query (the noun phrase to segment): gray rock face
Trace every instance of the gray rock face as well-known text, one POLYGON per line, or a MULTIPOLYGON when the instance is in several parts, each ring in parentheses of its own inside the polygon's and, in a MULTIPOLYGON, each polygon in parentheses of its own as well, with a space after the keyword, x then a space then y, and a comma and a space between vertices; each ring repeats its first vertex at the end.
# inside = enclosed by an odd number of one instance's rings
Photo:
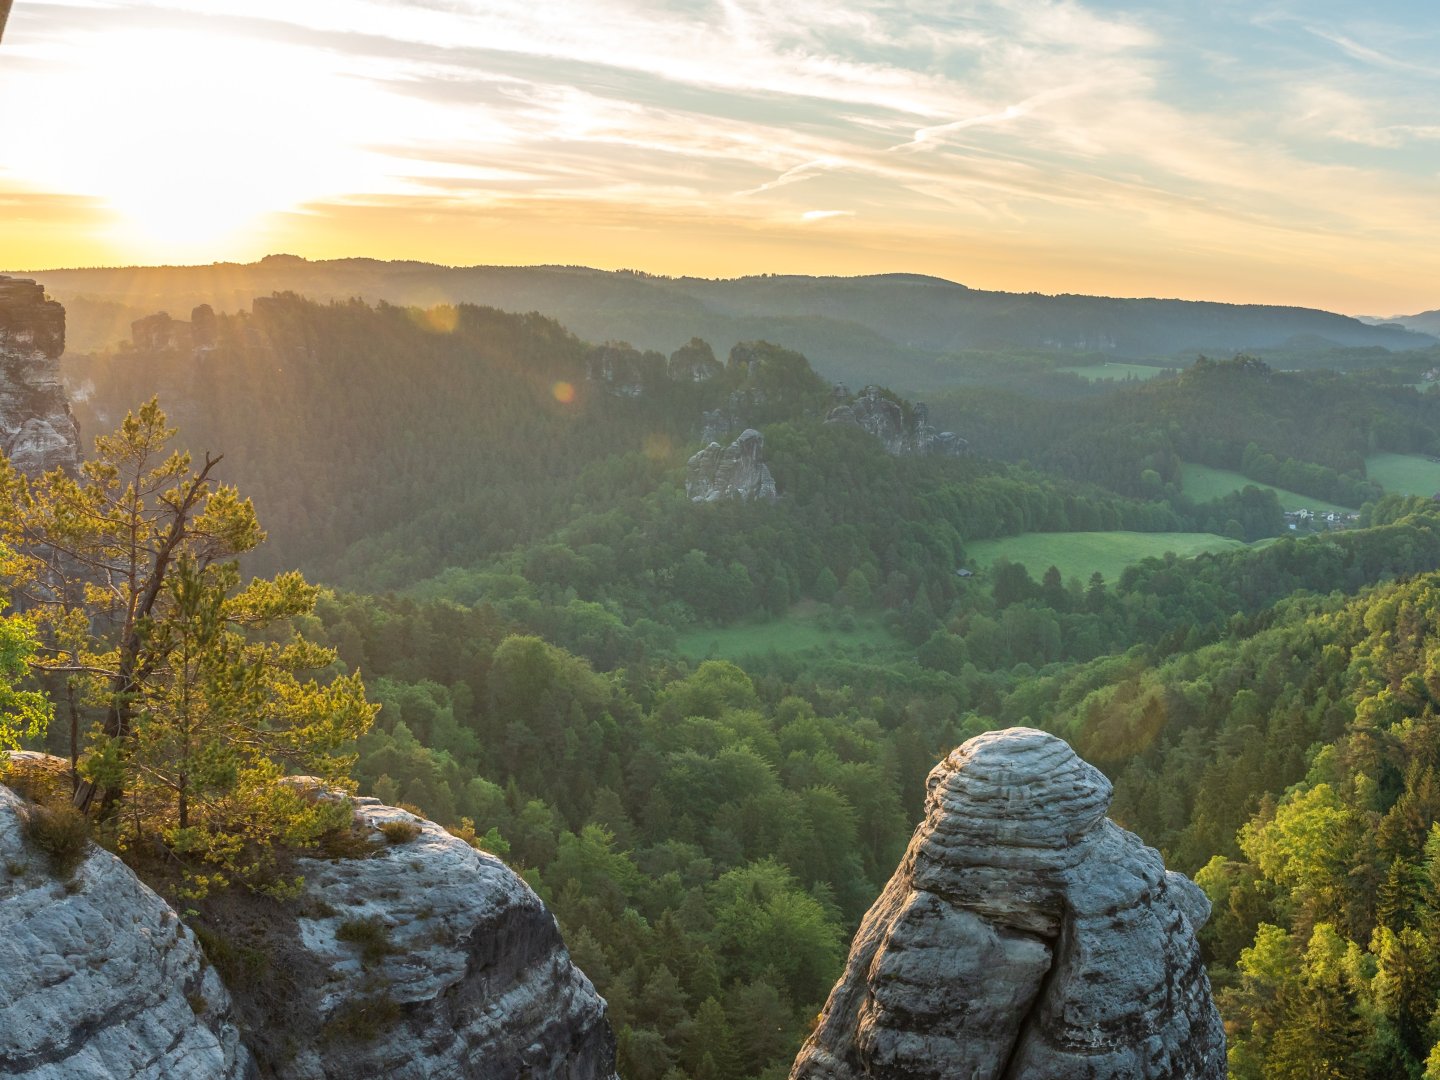
MULTIPOLYGON (((966 440, 952 432, 937 432, 928 421, 928 408, 922 403, 914 403, 907 411, 899 401, 885 395, 877 386, 867 386, 852 402, 835 405, 826 417, 826 423, 841 423, 859 427, 879 440, 889 454, 896 455, 934 455, 959 456, 969 446, 966 440)), ((836 397, 848 397, 843 387, 836 387, 836 397)))
POLYGON ((372 799, 356 799, 357 828, 383 844, 366 858, 299 859, 296 869, 305 877, 305 891, 288 918, 276 918, 273 905, 231 909, 222 928, 228 937, 256 933, 276 977, 233 989, 246 1036, 266 1068, 287 1079, 382 1077, 400 1080, 531 1077, 540 1080, 613 1080, 615 1044, 603 1000, 569 958, 553 914, 511 869, 431 822, 372 799), (411 826, 415 838, 384 844, 378 827, 389 822, 411 826), (374 928, 368 943, 351 940, 358 925, 374 928))
POLYGON ((213 969, 204 964, 198 943, 173 910, 114 856, 94 846, 69 883, 54 879, 45 856, 34 851, 24 840, 25 802, 7 788, 0 787, 0 1024, 0 1076, 38 1080, 106 1080, 117 1077, 163 1080, 219 1080, 252 1076, 253 1064, 233 1016, 231 998, 213 969))
POLYGON ((297 860, 294 869, 306 878, 303 896, 284 903, 236 889, 200 901, 199 923, 232 958, 224 986, 216 968, 203 963, 198 941, 172 909, 115 857, 95 847, 68 884, 52 877, 47 860, 24 841, 24 800, 0 786, 0 1076, 40 1080, 251 1080, 255 1077, 426 1080, 615 1080, 615 1041, 604 1001, 569 959, 554 916, 510 868, 430 822, 372 799, 356 799, 355 830, 373 843, 357 858, 297 860), (379 827, 392 822, 413 834, 388 844, 379 827))
POLYGON ((34 475, 59 466, 74 468, 79 458, 79 433, 60 380, 58 360, 65 347, 65 314, 60 304, 45 298, 43 287, 30 280, 0 276, 0 449, 20 471, 34 475))
POLYGON ((686 492, 693 502, 712 502, 733 498, 774 502, 778 497, 774 480, 763 460, 763 435, 754 429, 746 429, 730 446, 723 448, 715 441, 689 458, 687 465, 686 492))
POLYGON ((1204 894, 1183 875, 1166 871, 1157 852, 1106 818, 1112 787, 1100 772, 1077 757, 1064 741, 1034 729, 1018 728, 977 736, 953 752, 929 775, 926 819, 916 831, 901 866, 860 926, 842 977, 793 1068, 791 1080, 928 1080, 1215 1079, 1226 1076, 1225 1038, 1194 935, 1210 913, 1204 894))

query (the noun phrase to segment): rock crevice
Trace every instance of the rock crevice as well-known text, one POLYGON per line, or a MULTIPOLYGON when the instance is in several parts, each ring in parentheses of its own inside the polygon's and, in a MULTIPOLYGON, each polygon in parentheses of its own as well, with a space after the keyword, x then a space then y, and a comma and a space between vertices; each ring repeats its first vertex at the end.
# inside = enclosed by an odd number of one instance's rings
POLYGON ((854 1080, 858 1078, 1004 1080, 1224 1078, 1226 1042, 1194 935, 1210 911, 1205 895, 1184 876, 1166 871, 1158 853, 1104 817, 1112 794, 1108 780, 1057 738, 1033 729, 1017 728, 972 738, 931 772, 926 814, 896 874, 860 926, 843 975, 792 1072, 792 1080, 854 1080))

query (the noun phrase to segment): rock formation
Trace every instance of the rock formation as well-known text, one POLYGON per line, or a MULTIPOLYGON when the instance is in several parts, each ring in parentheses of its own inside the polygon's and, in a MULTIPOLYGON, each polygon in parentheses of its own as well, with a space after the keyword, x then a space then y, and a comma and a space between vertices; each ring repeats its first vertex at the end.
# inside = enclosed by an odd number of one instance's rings
POLYGON ((1059 739, 1034 729, 1018 728, 977 736, 950 754, 929 776, 926 814, 898 870, 859 928, 842 977, 793 1068, 791 1080, 951 1080, 1111 1080, 1222 1080, 1226 1073, 1225 1038, 1194 936, 1210 911, 1205 895, 1183 875, 1166 871, 1157 852, 1106 818, 1112 786, 1059 739))
POLYGON ((198 942, 176 913, 112 854, 94 847, 68 880, 57 880, 44 858, 24 838, 27 804, 6 787, 0 787, 0 963, 0 1076, 36 1080, 72 1080, 78 1076, 215 1080, 250 1076, 253 1064, 234 1019, 231 1000, 215 970, 204 962, 198 942))
POLYGON ((731 498, 774 502, 778 497, 774 479, 762 458, 764 437, 755 429, 747 429, 728 447, 722 448, 718 442, 712 442, 689 459, 687 465, 686 492, 693 502, 713 502, 731 498))
MULTIPOLYGON (((921 455, 932 454, 956 456, 964 452, 968 444, 966 440, 952 432, 938 432, 928 423, 928 408, 922 403, 916 403, 907 409, 899 399, 885 394, 880 387, 868 386, 852 401, 835 405, 827 416, 826 423, 842 423, 860 427, 880 441, 887 452, 893 455, 921 455)), ((844 387, 837 387, 837 396, 841 396, 844 387)))
MULTIPOLYGON (((288 1078, 411 1078, 530 1077, 539 1080, 612 1080, 616 1047, 603 1000, 571 961, 554 918, 536 894, 507 866, 430 822, 371 798, 356 799, 356 828, 383 845, 366 858, 300 859, 296 868, 306 879, 296 918, 264 929, 272 966, 285 973, 287 1028, 283 1041, 268 1039, 265 1048, 277 1062, 277 1075, 288 1078), (414 830, 413 838, 385 844, 379 827, 387 823, 414 830), (356 936, 355 927, 374 928, 356 936)), ((275 1017, 274 993, 254 984, 235 993, 243 1019, 275 1017)), ((246 1024, 258 1052, 265 1033, 246 1024)))
POLYGON ((643 396, 647 384, 653 384, 666 377, 667 361, 661 354, 654 352, 642 352, 623 342, 610 342, 593 348, 586 354, 586 378, 614 396, 632 398, 643 396))
MULTIPOLYGON (((346 857, 296 859, 293 870, 305 878, 303 895, 283 902, 235 888, 200 901, 197 920, 214 966, 204 964, 196 937, 167 905, 114 856, 94 848, 69 884, 55 879, 23 838, 24 802, 0 786, 0 1035, 0 1076, 44 1080, 78 1077, 219 1078, 269 1076, 290 1080, 328 1078, 614 1080, 615 1044, 604 1001, 570 960, 554 918, 534 892, 504 864, 430 822, 372 799, 358 798, 346 857)), ((304 777, 296 779, 320 798, 335 798, 304 777)))
POLYGON ((0 276, 0 449, 20 471, 35 475, 58 466, 73 467, 78 463, 79 434, 61 383, 58 360, 65 347, 65 312, 59 303, 46 299, 43 287, 30 280, 0 276))

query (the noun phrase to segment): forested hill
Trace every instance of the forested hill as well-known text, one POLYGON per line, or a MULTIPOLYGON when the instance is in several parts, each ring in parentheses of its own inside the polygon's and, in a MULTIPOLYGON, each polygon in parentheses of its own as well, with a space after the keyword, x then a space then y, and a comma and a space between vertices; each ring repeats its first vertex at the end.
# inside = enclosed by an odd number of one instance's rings
POLYGON ((253 298, 287 290, 322 299, 360 298, 410 305, 469 302, 515 311, 540 311, 590 340, 627 339, 642 348, 667 349, 696 334, 723 352, 740 340, 766 339, 803 353, 831 380, 926 388, 952 381, 946 355, 968 349, 1046 349, 1123 358, 1169 357, 1275 348, 1303 340, 1313 349, 1340 347, 1420 348, 1435 344, 1434 338, 1392 326, 1373 326, 1339 314, 1303 308, 981 291, 935 277, 899 274, 852 278, 766 275, 728 280, 674 278, 573 267, 445 267, 422 263, 353 259, 313 262, 289 256, 272 256, 253 264, 46 271, 45 284, 69 311, 72 346, 84 351, 128 338, 130 321, 163 309, 180 318, 202 303, 221 311, 247 310, 253 298))
MULTIPOLYGON (((962 540, 1043 528, 1130 528, 1157 531, 1186 527, 1168 508, 1068 484, 977 458, 891 458, 878 440, 855 427, 822 422, 841 396, 795 352, 750 342, 722 362, 697 338, 666 356, 620 345, 588 346, 550 319, 466 305, 423 309, 349 302, 326 305, 287 294, 258 301, 255 313, 177 323, 154 319, 138 331, 143 347, 66 357, 66 373, 83 433, 107 430, 149 395, 158 395, 191 452, 224 451, 228 475, 252 498, 272 538, 255 569, 300 566, 320 578, 366 588, 399 587, 452 566, 474 566, 517 546, 561 538, 583 554, 626 534, 626 572, 608 562, 594 571, 605 580, 651 570, 647 590, 662 582, 660 604, 687 575, 673 570, 692 549, 705 550, 721 569, 739 557, 757 582, 740 590, 696 584, 705 617, 733 618, 770 595, 772 609, 783 610, 826 564, 842 578, 858 566, 880 575, 909 567, 908 599, 922 564, 928 577, 948 578, 963 559, 962 540), (710 436, 727 441, 745 427, 762 427, 783 502, 777 508, 717 507, 707 519, 694 516, 684 488, 686 458, 710 436)), ((912 423, 917 415, 903 402, 882 394, 912 423)))
POLYGON ((995 457, 1020 460, 1129 494, 1156 496, 1166 489, 1182 489, 1181 465, 1187 462, 1243 472, 1248 478, 1356 508, 1379 493, 1366 474, 1365 457, 1380 451, 1432 455, 1440 453, 1440 396, 1419 393, 1407 383, 1326 372, 1282 372, 1250 356, 1217 361, 1202 358, 1174 378, 1123 386, 1111 394, 1061 400, 1041 400, 1000 388, 975 387, 939 393, 928 398, 936 423, 960 430, 995 457))

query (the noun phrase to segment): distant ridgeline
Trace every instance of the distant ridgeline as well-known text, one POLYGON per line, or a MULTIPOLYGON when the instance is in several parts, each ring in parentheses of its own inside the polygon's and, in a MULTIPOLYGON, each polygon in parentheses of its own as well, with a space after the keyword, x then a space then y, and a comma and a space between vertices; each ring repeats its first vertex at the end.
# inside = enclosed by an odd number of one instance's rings
MULTIPOLYGON (((75 347, 84 351, 118 343, 129 336, 130 322, 159 310, 183 312, 205 303, 220 312, 247 309, 253 297, 291 291, 323 300, 363 299, 423 306, 466 301, 518 312, 543 311, 590 341, 629 340, 642 349, 667 349, 697 334, 724 353, 741 341, 766 339, 805 353, 827 378, 859 385, 869 382, 928 389, 948 382, 949 356, 968 350, 1041 350, 1102 355, 1109 359, 1193 356, 1197 351, 1226 356, 1243 350, 1294 349, 1299 359, 1284 366, 1312 366, 1314 354, 1330 349, 1406 350, 1434 346, 1437 339, 1396 325, 1376 326, 1330 312, 1290 307, 990 292, 923 275, 898 274, 851 278, 764 275, 728 280, 674 278, 573 267, 445 267, 422 263, 350 259, 312 263, 292 256, 271 256, 255 264, 53 271, 46 274, 47 287, 71 310, 75 347)), ((1358 357, 1346 367, 1371 366, 1378 359, 1358 357)))

